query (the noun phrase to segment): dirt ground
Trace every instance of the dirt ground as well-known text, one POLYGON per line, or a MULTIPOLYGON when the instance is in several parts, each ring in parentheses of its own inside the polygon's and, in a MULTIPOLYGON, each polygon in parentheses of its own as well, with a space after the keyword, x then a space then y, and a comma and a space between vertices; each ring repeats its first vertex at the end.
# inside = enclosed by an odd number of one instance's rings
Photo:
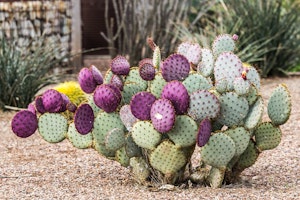
POLYGON ((282 141, 276 149, 263 152, 260 156, 256 164, 244 171, 240 182, 217 189, 212 189, 208 187, 195 185, 187 189, 176 187, 172 191, 164 190, 154 191, 143 186, 137 185, 131 177, 128 169, 122 167, 116 162, 107 159, 98 154, 94 149, 81 150, 74 148, 67 140, 57 144, 50 144, 41 139, 37 133, 26 139, 17 138, 11 131, 10 122, 15 112, 0 112, 0 199, 26 199, 30 200, 37 199, 151 199, 218 199, 300 199, 300 137, 299 133, 300 107, 299 101, 300 91, 300 77, 295 77, 266 79, 262 81, 262 96, 267 100, 275 86, 280 83, 285 83, 291 92, 293 108, 289 121, 281 127, 283 134, 282 141))

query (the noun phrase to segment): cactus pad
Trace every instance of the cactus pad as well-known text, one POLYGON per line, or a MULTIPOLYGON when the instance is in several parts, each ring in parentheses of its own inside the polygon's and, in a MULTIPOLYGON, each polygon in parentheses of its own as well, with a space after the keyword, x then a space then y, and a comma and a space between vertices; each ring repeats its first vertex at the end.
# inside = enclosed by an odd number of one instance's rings
POLYGON ((259 97, 255 103, 255 104, 251 106, 247 115, 244 121, 245 123, 245 128, 249 129, 253 129, 254 128, 258 125, 261 120, 263 114, 264 106, 262 97, 259 97))
POLYGON ((186 113, 189 103, 189 95, 187 90, 183 84, 179 81, 175 80, 174 81, 168 82, 164 87, 161 94, 161 98, 167 99, 171 101, 175 109, 175 110, 178 115, 186 113))
POLYGON ((224 79, 221 79, 217 81, 216 81, 215 85, 216 91, 222 94, 223 93, 227 92, 228 91, 227 87, 228 89, 228 80, 226 78, 222 78, 224 79))
POLYGON ((188 116, 186 115, 178 115, 176 118, 173 129, 172 129, 167 133, 171 141, 172 140, 175 144, 177 146, 182 147, 186 147, 194 145, 196 141, 197 131, 198 128, 196 122, 188 116))
POLYGON ((232 37, 232 36, 228 34, 224 34, 219 36, 213 41, 212 48, 212 50, 215 57, 216 57, 223 52, 234 51, 235 47, 235 42, 232 37))
POLYGON ((116 86, 121 92, 123 89, 124 84, 122 78, 118 75, 114 75, 111 77, 110 84, 116 86))
POLYGON ((283 124, 289 119, 291 111, 291 99, 290 94, 286 86, 282 84, 281 84, 273 91, 271 96, 269 100, 267 110, 268 110, 268 114, 271 120, 274 125, 281 125, 283 124))
POLYGON ((138 122, 138 119, 132 114, 131 110, 130 105, 126 105, 122 106, 119 112, 120 114, 120 118, 123 123, 128 131, 131 131, 131 129, 133 125, 137 120, 138 122))
POLYGON ((248 100, 249 105, 253 105, 256 101, 259 95, 258 92, 257 88, 253 85, 251 85, 249 91, 249 92, 246 96, 247 102, 248 100))
POLYGON ((11 125, 13 131, 18 137, 25 138, 30 136, 37 130, 38 124, 37 116, 31 112, 27 110, 24 110, 20 111, 14 116, 12 120, 11 125))
POLYGON ((165 59, 161 68, 162 75, 164 79, 168 82, 173 80, 177 80, 181 81, 185 79, 188 75, 190 70, 190 65, 188 60, 187 59, 187 58, 180 54, 172 54, 167 58, 165 59))
POLYGON ((247 80, 249 80, 259 91, 260 89, 260 84, 261 86, 260 80, 260 76, 256 69, 253 67, 249 67, 251 68, 247 68, 247 76, 246 74, 247 80))
POLYGON ((166 84, 167 83, 164 79, 160 73, 158 75, 157 73, 153 81, 150 82, 150 91, 156 98, 160 98, 161 93, 163 88, 166 84))
POLYGON ((79 73, 78 76, 78 81, 81 88, 85 93, 93 93, 97 86, 97 83, 95 79, 94 78, 93 74, 91 70, 87 68, 82 68, 79 73))
POLYGON ((240 171, 241 171, 253 165, 256 161, 259 155, 259 153, 255 146, 255 145, 252 140, 250 140, 248 145, 246 149, 243 153, 239 158, 239 159, 235 165, 233 170, 236 169, 240 171))
POLYGON ((215 189, 216 188, 220 188, 222 185, 225 174, 225 169, 221 169, 213 167, 212 167, 209 174, 207 178, 207 181, 211 187, 215 189))
POLYGON ((94 121, 94 113, 92 107, 88 104, 81 104, 77 109, 74 116, 74 123, 77 130, 80 134, 87 134, 92 130, 94 121))
POLYGON ((96 66, 92 65, 90 67, 90 72, 91 70, 94 79, 97 85, 101 85, 103 82, 103 77, 101 73, 96 66))
POLYGON ((141 120, 150 120, 150 111, 153 103, 155 102, 156 98, 153 94, 152 94, 148 92, 144 91, 136 94, 132 97, 130 104, 131 111, 133 115, 137 118, 141 120))
POLYGON ((206 118, 207 119, 203 119, 200 123, 197 136, 197 144, 199 147, 203 147, 208 141, 211 135, 212 129, 212 125, 210 120, 206 118))
POLYGON ((131 171, 134 176, 135 180, 141 184, 145 183, 148 178, 150 175, 150 171, 148 166, 145 160, 141 157, 132 157, 131 159, 130 157, 130 162, 129 162, 131 167, 131 171))
POLYGON ((151 166, 166 175, 167 174, 174 174, 178 172, 182 167, 184 167, 187 161, 183 151, 179 150, 176 146, 169 141, 164 141, 150 154, 150 158, 149 158, 151 166))
POLYGON ((142 79, 148 81, 153 80, 155 76, 156 71, 154 66, 150 63, 146 62, 148 63, 144 63, 139 66, 139 73, 142 79))
POLYGON ((218 168, 224 168, 234 156, 236 151, 234 141, 227 135, 223 133, 217 133, 215 134, 214 134, 210 137, 208 142, 201 148, 201 157, 204 163, 212 166, 218 168))
POLYGON ((48 89, 43 93, 42 98, 43 105, 46 111, 53 113, 58 112, 59 112, 61 108, 63 105, 64 101, 62 95, 57 91, 53 89, 48 89))
POLYGON ((73 146, 80 149, 89 148, 92 146, 93 142, 93 137, 91 132, 90 132, 87 134, 83 135, 79 133, 75 127, 75 124, 73 123, 72 122, 69 126, 68 130, 67 135, 68 140, 72 143, 73 146))
POLYGON ((219 101, 215 95, 206 90, 199 90, 195 92, 193 92, 190 96, 190 102, 188 111, 188 115, 189 115, 195 120, 200 120, 200 121, 206 118, 207 118, 211 119, 216 118, 220 111, 220 105, 219 101))
POLYGON ((247 101, 244 97, 240 96, 239 97, 236 93, 230 92, 226 93, 225 93, 220 96, 219 100, 221 104, 221 108, 220 115, 217 119, 218 122, 229 127, 236 125, 238 125, 246 116, 248 112, 249 108, 248 102, 247 101))
POLYGON ((150 114, 152 123, 155 129, 162 133, 165 133, 172 129, 173 126, 175 121, 175 111, 174 107, 170 101, 166 99, 157 99, 153 104, 151 108, 150 114))
POLYGON ((261 123, 256 129, 254 133, 255 137, 256 145, 257 147, 260 151, 273 149, 274 148, 278 146, 281 140, 282 133, 281 132, 280 128, 273 125, 272 123, 268 122, 263 122, 265 123, 261 123))
POLYGON ((245 80, 241 77, 239 77, 235 79, 234 82, 234 91, 239 95, 244 95, 248 94, 249 90, 250 90, 250 86, 251 86, 249 81, 247 80, 245 80))
POLYGON ((235 156, 239 156, 244 152, 247 147, 249 143, 250 137, 250 133, 243 127, 235 127, 237 128, 232 128, 225 131, 224 133, 231 137, 235 144, 235 150, 236 148, 235 156))
POLYGON ((202 51, 202 58, 201 62, 198 63, 197 68, 197 72, 201 73, 202 75, 206 77, 210 76, 213 72, 214 64, 214 58, 211 50, 203 48, 202 51))
POLYGON ((124 131, 118 128, 113 128, 115 129, 110 130, 107 134, 105 138, 105 147, 109 150, 116 151, 121 148, 121 147, 125 145, 125 136, 124 131))
POLYGON ((160 69, 161 61, 161 52, 159 47, 157 46, 156 46, 153 53, 153 63, 154 67, 158 69, 159 67, 160 69))
POLYGON ((94 148, 98 153, 106 157, 107 158, 111 159, 115 159, 115 153, 117 152, 110 150, 108 150, 105 146, 104 144, 101 144, 96 141, 95 140, 94 148))
POLYGON ((125 142, 125 149, 127 154, 130 158, 133 157, 138 157, 142 155, 142 153, 141 149, 134 141, 131 134, 127 134, 125 140, 126 144, 125 142))
POLYGON ((184 55, 188 60, 191 63, 195 65, 197 65, 199 62, 201 58, 201 48, 199 44, 197 43, 193 43, 183 42, 178 46, 177 53, 184 55))
POLYGON ((68 129, 68 122, 66 118, 62 115, 58 113, 45 113, 39 117, 38 124, 38 130, 43 139, 51 143, 56 143, 62 141, 66 136, 68 129))
POLYGON ((115 57, 111 62, 110 65, 111 70, 114 74, 121 75, 127 75, 129 73, 130 69, 130 65, 126 58, 123 56, 119 56, 115 57))
POLYGON ((148 121, 139 121, 134 124, 134 125, 131 132, 134 142, 140 147, 152 150, 158 145, 161 140, 161 137, 162 135, 154 129, 153 125, 148 121))
POLYGON ((123 148, 118 149, 115 154, 115 160, 121 164, 121 166, 125 167, 129 166, 130 162, 130 159, 126 153, 125 148, 126 147, 121 147, 123 148))
POLYGON ((186 88, 189 94, 190 94, 196 91, 201 90, 207 90, 213 87, 213 86, 211 82, 208 78, 206 78, 200 74, 198 73, 191 73, 183 82, 183 84, 186 88))
POLYGON ((30 103, 27 108, 27 110, 31 112, 35 115, 36 115, 36 109, 34 103, 30 103))
POLYGON ((94 101, 97 106, 106 112, 112 112, 116 110, 116 109, 119 105, 121 100, 119 95, 115 93, 115 92, 111 87, 106 84, 102 84, 97 87, 94 93, 94 101))
POLYGON ((46 112, 46 110, 43 104, 43 102, 42 98, 43 100, 42 96, 38 96, 37 98, 36 96, 35 102, 35 106, 37 111, 42 114, 46 112))

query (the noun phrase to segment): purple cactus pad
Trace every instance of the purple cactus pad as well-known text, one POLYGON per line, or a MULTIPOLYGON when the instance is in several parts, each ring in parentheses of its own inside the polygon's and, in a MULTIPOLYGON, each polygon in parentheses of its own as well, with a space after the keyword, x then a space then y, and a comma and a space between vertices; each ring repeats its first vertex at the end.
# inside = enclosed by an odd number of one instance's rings
POLYGON ((116 110, 119 105, 121 100, 115 93, 113 89, 111 89, 111 87, 105 84, 102 84, 97 87, 94 93, 94 101, 97 106, 103 110, 108 113, 113 112, 116 110))
POLYGON ((145 64, 149 64, 153 65, 153 60, 150 58, 145 58, 140 61, 139 62, 138 66, 140 67, 145 64))
POLYGON ((36 109, 34 103, 30 103, 27 108, 27 110, 31 112, 36 115, 36 109))
POLYGON ((161 67, 162 75, 165 80, 169 82, 169 81, 176 80, 182 81, 183 80, 187 77, 190 71, 190 65, 188 59, 184 56, 180 54, 172 54, 164 61, 162 66, 161 67))
POLYGON ((92 65, 90 67, 90 72, 91 70, 94 79, 97 84, 97 85, 101 85, 103 82, 103 77, 101 73, 96 66, 92 65))
POLYGON ((82 68, 79 73, 78 76, 78 81, 81 88, 84 92, 89 94, 94 92, 95 88, 97 87, 97 83, 95 79, 94 78, 93 74, 91 70, 87 68, 82 68))
POLYGON ((21 110, 23 111, 19 111, 13 118, 11 124, 12 130, 18 137, 25 138, 30 136, 36 131, 38 127, 38 123, 37 116, 31 112, 27 110, 21 110))
POLYGON ((151 108, 150 114, 152 123, 155 129, 160 132, 163 133, 165 133, 171 130, 173 127, 175 120, 175 111, 174 107, 171 102, 167 99, 157 99, 153 104, 151 108))
POLYGON ((121 91, 123 90, 124 83, 123 82, 119 75, 113 75, 110 81, 110 85, 111 84, 115 86, 121 91))
POLYGON ((77 109, 77 107, 74 103, 70 102, 66 105, 66 109, 69 111, 74 113, 77 109))
POLYGON ((155 72, 155 68, 152 64, 146 63, 145 63, 139 66, 139 73, 142 79, 148 81, 150 81, 154 79, 156 71, 155 72))
POLYGON ((128 74, 130 70, 130 65, 126 58, 122 56, 118 56, 116 57, 112 60, 110 64, 111 70, 114 74, 119 75, 128 75, 128 74))
POLYGON ((60 111, 60 110, 63 105, 64 101, 62 95, 57 91, 53 89, 48 89, 50 90, 45 91, 42 96, 42 101, 46 111, 51 113, 55 113, 60 111))
POLYGON ((43 100, 42 96, 38 96, 37 98, 36 96, 35 102, 35 106, 37 111, 42 114, 46 112, 46 110, 43 104, 43 102, 42 98, 43 100))
POLYGON ((189 95, 187 90, 183 84, 179 81, 175 80, 175 81, 168 82, 164 87, 161 94, 161 98, 167 99, 171 101, 174 107, 175 108, 176 114, 182 114, 186 113, 189 105, 189 95))
POLYGON ((204 146, 208 141, 211 135, 212 128, 211 121, 209 119, 205 119, 201 121, 199 126, 197 138, 197 145, 200 147, 204 146))
POLYGON ((151 119, 150 115, 150 111, 153 103, 155 102, 156 98, 154 95, 148 92, 143 91, 136 94, 132 97, 130 104, 131 111, 133 115, 137 118, 141 120, 149 120, 151 119))
POLYGON ((63 103, 59 111, 59 112, 63 112, 67 110, 67 104, 71 103, 70 102, 70 101, 69 97, 64 94, 61 93, 62 99, 63 99, 63 103))
POLYGON ((87 134, 92 130, 94 122, 94 114, 92 109, 90 105, 88 104, 81 104, 77 109, 74 116, 74 121, 75 127, 79 133, 83 135, 87 134))
POLYGON ((112 84, 106 84, 107 86, 111 88, 114 93, 118 98, 121 102, 122 96, 121 92, 118 87, 112 84))

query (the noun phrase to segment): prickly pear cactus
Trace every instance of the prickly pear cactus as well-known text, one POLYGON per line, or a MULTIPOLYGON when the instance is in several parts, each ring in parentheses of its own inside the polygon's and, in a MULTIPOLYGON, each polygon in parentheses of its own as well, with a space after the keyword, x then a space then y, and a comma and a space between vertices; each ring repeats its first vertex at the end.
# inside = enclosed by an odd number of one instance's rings
POLYGON ((11 124, 13 132, 18 136, 23 138, 28 137, 38 131, 42 138, 51 143, 59 142, 67 138, 74 147, 81 149, 92 148, 105 157, 119 162, 121 166, 130 168, 134 179, 140 184, 156 186, 164 184, 179 184, 189 179, 197 184, 207 184, 214 188, 222 186, 225 182, 230 183, 236 181, 243 170, 253 165, 262 151, 273 149, 280 144, 282 134, 279 126, 285 123, 289 118, 291 110, 291 98, 287 87, 282 84, 275 89, 271 96, 267 106, 268 121, 262 122, 262 118, 265 106, 260 93, 260 77, 255 68, 243 63, 235 53, 235 43, 238 37, 226 34, 218 36, 213 42, 211 49, 201 48, 200 44, 186 42, 179 45, 175 53, 164 58, 161 55, 159 46, 152 41, 148 41, 153 52, 153 58, 145 58, 140 61, 138 67, 131 66, 125 57, 120 55, 111 60, 110 67, 104 77, 95 66, 82 68, 78 76, 78 84, 85 93, 85 100, 78 103, 63 89, 49 89, 39 96, 29 105, 27 110, 20 111, 14 117, 11 124), (193 154, 201 154, 200 165, 192 166, 191 158, 193 154))

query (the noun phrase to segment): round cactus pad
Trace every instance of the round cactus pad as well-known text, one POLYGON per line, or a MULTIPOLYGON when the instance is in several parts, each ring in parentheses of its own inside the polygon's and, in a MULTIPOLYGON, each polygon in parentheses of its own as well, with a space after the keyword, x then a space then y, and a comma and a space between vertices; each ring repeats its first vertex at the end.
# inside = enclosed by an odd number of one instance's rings
POLYGON ((116 151, 121 148, 121 147, 125 145, 125 135, 124 131, 118 128, 115 128, 113 129, 107 133, 105 140, 105 147, 110 150, 115 151, 116 151))
POLYGON ((248 145, 250 140, 250 135, 249 131, 248 131, 243 127, 237 127, 235 128, 229 129, 224 132, 226 134, 231 137, 235 144, 235 150, 236 148, 235 156, 239 156, 244 152, 248 145))
POLYGON ((250 140, 248 145, 246 149, 243 154, 239 157, 239 159, 234 167, 235 169, 240 170, 240 171, 249 167, 253 165, 256 161, 259 155, 259 153, 255 146, 254 142, 250 140))
POLYGON ((42 96, 38 96, 37 98, 36 96, 35 102, 35 106, 37 111, 42 114, 46 112, 46 110, 43 104, 43 102, 42 98, 43 100, 42 96))
POLYGON ((31 136, 37 129, 38 125, 38 123, 37 116, 30 111, 26 110, 21 110, 23 111, 19 111, 13 118, 11 122, 12 131, 19 137, 24 138, 31 136))
POLYGON ((150 58, 145 58, 141 60, 142 61, 139 61, 138 67, 139 65, 139 69, 142 65, 146 64, 150 64, 153 65, 153 60, 150 58))
POLYGON ((260 80, 260 76, 256 69, 253 67, 249 67, 251 68, 247 68, 247 76, 246 74, 247 80, 249 80, 259 91, 260 89, 260 84, 261 86, 260 80))
POLYGON ((177 147, 169 141, 164 141, 150 154, 150 158, 149 158, 151 166, 166 175, 167 174, 174 174, 178 172, 182 167, 184 167, 187 161, 184 152, 177 147))
POLYGON ((207 181, 212 188, 220 188, 222 186, 226 170, 213 167, 212 167, 207 178, 207 181))
POLYGON ((132 97, 130 104, 131 111, 133 115, 137 118, 141 120, 149 120, 151 119, 150 115, 150 111, 153 103, 155 102, 156 98, 154 95, 149 92, 144 91, 136 94, 132 97))
POLYGON ((275 126, 270 122, 263 122, 265 123, 261 123, 256 129, 254 133, 255 137, 256 145, 257 147, 260 151, 273 149, 274 148, 278 146, 281 140, 282 133, 281 132, 280 128, 275 126))
POLYGON ((125 145, 125 149, 127 154, 130 158, 133 157, 140 157, 142 154, 141 148, 135 143, 133 139, 131 134, 127 134, 125 140, 126 144, 125 145))
POLYGON ((198 43, 194 43, 184 42, 178 46, 177 53, 184 55, 188 60, 189 62, 195 64, 193 65, 197 65, 201 59, 201 48, 199 44, 198 43))
POLYGON ((245 123, 245 128, 249 129, 253 129, 254 128, 258 125, 261 120, 263 114, 264 106, 262 97, 259 97, 255 103, 251 106, 247 115, 244 121, 245 123))
POLYGON ((156 71, 154 65, 153 67, 152 63, 143 63, 143 64, 139 66, 139 73, 142 79, 148 81, 150 81, 154 79, 156 71))
POLYGON ((212 125, 210 120, 206 118, 207 119, 203 119, 200 123, 197 136, 197 144, 199 147, 203 147, 208 141, 211 135, 212 129, 212 125))
POLYGON ((115 160, 121 164, 121 166, 125 167, 129 166, 130 161, 130 157, 128 156, 126 152, 125 147, 121 147, 123 148, 118 149, 115 154, 115 160))
POLYGON ((150 114, 152 123, 155 129, 162 133, 165 133, 171 130, 174 124, 175 120, 175 111, 174 107, 170 101, 166 99, 157 99, 153 104, 151 108, 150 114))
POLYGON ((246 96, 247 102, 248 100, 249 105, 253 105, 256 101, 259 95, 258 92, 257 88, 253 85, 251 85, 249 91, 249 92, 246 96))
POLYGON ((198 128, 196 123, 193 119, 186 115, 178 115, 176 118, 174 125, 174 127, 167 133, 171 141, 172 140, 175 144, 176 146, 183 147, 187 147, 195 144, 196 141, 197 131, 198 128))
POLYGON ((220 93, 224 93, 228 91, 227 86, 228 88, 228 80, 226 78, 222 78, 224 79, 221 79, 215 82, 215 87, 216 91, 220 93))
POLYGON ((91 70, 94 79, 97 84, 97 85, 101 85, 103 82, 103 77, 101 73, 96 66, 92 65, 90 67, 90 72, 91 70))
POLYGON ((220 111, 220 104, 218 99, 215 95, 210 92, 206 90, 199 90, 195 92, 193 92, 190 96, 190 102, 188 111, 188 115, 192 117, 195 120, 202 120, 206 118, 207 118, 211 119, 216 118, 220 111))
POLYGON ((196 91, 201 90, 207 90, 212 88, 213 86, 211 82, 212 81, 207 78, 206 78, 202 75, 198 73, 191 73, 183 82, 183 84, 186 88, 189 94, 190 94, 196 91))
POLYGON ((89 148, 92 146, 93 142, 93 137, 91 132, 90 132, 87 134, 83 135, 79 133, 75 127, 75 125, 73 121, 69 126, 68 130, 67 135, 68 140, 72 143, 73 146, 80 149, 89 148))
POLYGON ((81 104, 77 109, 74 116, 74 123, 76 128, 79 133, 84 135, 89 133, 92 130, 94 121, 94 113, 92 107, 88 104, 81 104))
POLYGON ((122 106, 119 112, 121 121, 122 121, 128 131, 131 131, 132 128, 134 123, 139 120, 132 114, 131 110, 130 105, 125 105, 123 106, 122 106))
POLYGON ((249 108, 248 102, 247 101, 244 97, 240 96, 239 97, 236 93, 230 92, 226 93, 225 93, 220 96, 219 100, 221 104, 221 109, 219 117, 217 119, 218 122, 229 127, 236 125, 238 125, 247 115, 249 108))
POLYGON ((242 96, 243 95, 249 94, 248 93, 250 89, 251 84, 250 83, 248 80, 245 80, 241 77, 239 77, 235 79, 234 82, 234 90, 237 94, 242 96))
POLYGON ((132 67, 129 73, 127 77, 126 75, 125 84, 131 83, 135 83, 139 85, 141 89, 142 90, 146 90, 146 89, 148 85, 148 83, 145 79, 144 81, 140 75, 139 70, 137 67, 134 67, 133 69, 132 67))
POLYGON ((52 113, 57 112, 61 111, 60 110, 63 105, 64 101, 62 95, 57 91, 53 89, 49 89, 45 91, 42 96, 42 100, 45 110, 52 113))
POLYGON ((117 152, 110 150, 108 150, 104 144, 101 144, 96 141, 95 141, 94 145, 94 149, 100 154, 106 157, 107 158, 114 160, 115 158, 115 153, 117 152))
POLYGON ((224 78, 228 80, 228 89, 233 89, 234 83, 233 83, 236 77, 237 78, 241 76, 243 70, 243 66, 242 63, 238 57, 239 56, 237 56, 231 52, 222 52, 217 58, 215 62, 214 73, 216 83, 217 82, 222 79, 224 79, 224 78))
POLYGON ((119 105, 121 100, 119 95, 116 94, 114 90, 109 86, 106 84, 102 84, 97 87, 94 93, 94 101, 97 106, 106 112, 114 112, 117 108, 119 105))
POLYGON ((115 86, 121 91, 123 90, 124 84, 122 78, 118 75, 113 75, 110 81, 110 84, 115 86))
POLYGON ((130 65, 126 58, 123 56, 119 56, 115 57, 111 62, 110 65, 111 70, 114 74, 121 75, 127 75, 129 73, 130 69, 130 65))
POLYGON ((232 36, 228 34, 224 34, 219 36, 213 41, 212 48, 212 50, 215 57, 216 57, 223 52, 227 52, 232 51, 230 52, 234 51, 235 47, 235 42, 232 37, 232 36))
POLYGON ((283 124, 289 119, 291 111, 291 99, 290 94, 286 86, 282 84, 281 84, 273 91, 271 96, 269 100, 267 109, 268 111, 268 115, 274 125, 281 125, 283 124))
POLYGON ((58 113, 45 113, 39 117, 38 124, 38 130, 43 139, 51 143, 56 143, 62 141, 66 136, 68 129, 68 122, 66 118, 62 115, 58 113))
POLYGON ((201 149, 201 157, 204 163, 212 166, 218 168, 224 168, 234 156, 236 151, 234 141, 227 135, 223 133, 216 133, 210 137, 208 142, 201 149))
POLYGON ((97 86, 97 83, 95 79, 94 78, 93 74, 91 70, 87 68, 82 68, 79 73, 78 76, 78 81, 81 88, 85 93, 93 93, 97 86))
POLYGON ((159 73, 157 74, 156 74, 155 78, 150 83, 150 91, 156 98, 160 98, 161 93, 163 88, 166 84, 167 83, 164 79, 160 73, 159 73))
POLYGON ((167 99, 171 101, 175 109, 176 113, 178 115, 186 113, 189 105, 189 95, 187 90, 183 84, 179 81, 175 80, 174 81, 168 82, 164 87, 161 94, 161 98, 167 99))
POLYGON ((198 63, 197 68, 197 72, 201 73, 202 75, 206 77, 210 76, 213 72, 214 64, 214 59, 212 51, 210 49, 206 49, 204 48, 200 51, 202 51, 202 60, 198 63))
POLYGON ((188 59, 184 56, 180 54, 173 54, 164 60, 163 64, 161 68, 162 75, 164 79, 168 82, 173 80, 177 80, 181 81, 185 79, 189 74, 190 70, 190 65, 188 59))
POLYGON ((152 124, 148 121, 139 121, 134 124, 134 125, 131 132, 132 136, 133 139, 136 144, 141 147, 144 148, 152 150, 158 145, 161 140, 162 135, 157 131, 154 128, 152 124))

